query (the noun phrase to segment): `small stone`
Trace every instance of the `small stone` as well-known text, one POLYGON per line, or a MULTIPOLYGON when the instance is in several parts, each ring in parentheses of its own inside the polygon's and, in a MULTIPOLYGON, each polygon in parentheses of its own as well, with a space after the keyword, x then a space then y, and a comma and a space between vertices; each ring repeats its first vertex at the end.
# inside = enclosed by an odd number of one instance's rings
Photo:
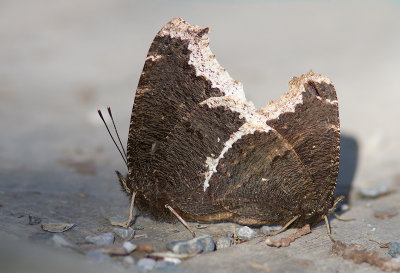
POLYGON ((279 225, 269 225, 271 226, 266 225, 266 226, 261 227, 260 231, 265 235, 269 236, 271 232, 277 231, 281 229, 283 227, 279 225))
POLYGON ((99 251, 89 251, 86 253, 86 257, 90 258, 89 259, 101 262, 112 262, 112 258, 105 254, 99 251))
POLYGON ((177 265, 181 263, 182 261, 179 259, 178 258, 166 257, 163 262, 164 262, 169 265, 177 265))
POLYGON ((393 258, 392 257, 391 261, 396 263, 399 264, 400 264, 400 256, 397 257, 393 258))
POLYGON ((227 248, 231 246, 233 243, 233 238, 231 238, 224 236, 225 237, 221 237, 217 239, 216 245, 216 249, 218 250, 223 248, 227 248))
POLYGON ((138 261, 137 265, 140 269, 142 272, 146 272, 151 270, 155 267, 156 263, 156 261, 152 259, 148 258, 143 258, 138 261))
POLYGON ((253 239, 257 236, 257 232, 256 232, 252 229, 247 226, 243 226, 245 227, 238 228, 236 229, 236 233, 239 240, 246 241, 252 240, 253 239))
POLYGON ((131 229, 136 230, 142 230, 145 228, 143 226, 139 225, 135 225, 131 226, 131 229))
POLYGON ((210 252, 215 250, 215 244, 211 236, 209 235, 205 235, 203 236, 186 240, 182 240, 170 242, 166 245, 167 249, 175 253, 182 254, 193 254, 210 252))
POLYGON ((101 246, 110 245, 114 243, 115 238, 113 234, 109 232, 110 233, 105 233, 100 235, 88 236, 85 239, 87 242, 92 243, 98 246, 101 246))
POLYGON ((188 273, 188 271, 186 270, 171 264, 168 264, 164 266, 164 261, 160 262, 159 261, 152 272, 153 273, 188 273), (160 263, 160 266, 157 265, 160 263))
POLYGON ((112 226, 117 226, 124 227, 127 222, 127 220, 128 218, 118 215, 115 215, 108 218, 109 221, 112 226))
POLYGON ((123 266, 127 268, 134 264, 135 262, 134 258, 131 256, 127 256, 123 258, 122 262, 123 266))
POLYGON ((358 189, 358 193, 361 197, 366 198, 377 198, 381 196, 389 194, 392 191, 390 191, 388 186, 384 184, 380 184, 382 185, 379 185, 374 188, 362 188, 358 189))
POLYGON ((53 236, 53 234, 42 232, 35 232, 30 235, 29 238, 30 239, 36 242, 43 242, 48 243, 51 239, 53 236))
POLYGON ((132 242, 124 242, 122 246, 125 250, 128 254, 129 253, 133 252, 136 248, 137 247, 136 245, 131 243, 132 242))
POLYGON ((54 246, 59 247, 67 247, 72 248, 76 247, 75 245, 66 240, 63 236, 56 234, 54 235, 53 235, 51 239, 53 243, 54 246))
POLYGON ((46 231, 54 233, 59 233, 64 232, 74 227, 76 225, 72 223, 50 223, 48 224, 44 224, 41 226, 44 231, 46 231))
POLYGON ((350 210, 350 206, 348 204, 344 204, 340 206, 340 210, 341 212, 345 212, 350 210))
POLYGON ((32 215, 28 215, 28 221, 29 225, 36 225, 41 223, 42 219, 40 217, 32 215))
POLYGON ((400 255, 400 243, 396 242, 390 242, 389 245, 388 249, 388 253, 393 257, 396 257, 400 255))
POLYGON ((135 235, 135 231, 130 228, 129 229, 121 228, 114 228, 113 230, 115 234, 117 234, 120 238, 125 239, 131 239, 135 235))
POLYGON ((112 245, 104 246, 100 248, 96 249, 96 250, 106 254, 113 255, 127 255, 134 251, 135 250, 137 246, 133 244, 130 242, 125 242, 122 244, 112 245))

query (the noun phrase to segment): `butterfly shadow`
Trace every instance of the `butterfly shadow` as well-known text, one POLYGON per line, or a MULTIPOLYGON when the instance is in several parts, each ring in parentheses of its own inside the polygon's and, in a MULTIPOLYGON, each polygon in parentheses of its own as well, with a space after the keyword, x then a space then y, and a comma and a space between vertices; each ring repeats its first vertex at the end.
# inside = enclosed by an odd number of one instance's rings
POLYGON ((340 140, 340 156, 339 169, 338 182, 336 188, 335 195, 338 196, 343 195, 344 197, 342 204, 346 204, 349 203, 351 188, 352 190, 352 185, 356 171, 358 162, 359 152, 359 148, 357 140, 353 137, 349 135, 342 134, 340 140))

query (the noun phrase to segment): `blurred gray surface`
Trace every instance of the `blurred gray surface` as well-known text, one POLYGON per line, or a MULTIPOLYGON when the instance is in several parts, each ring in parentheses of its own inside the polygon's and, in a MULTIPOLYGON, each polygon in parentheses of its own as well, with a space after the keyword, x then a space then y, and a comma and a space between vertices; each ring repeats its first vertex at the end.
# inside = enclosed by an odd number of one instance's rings
MULTIPOLYGON (((331 221, 336 238, 366 245, 387 255, 368 239, 385 242, 399 238, 399 215, 387 221, 373 218, 374 209, 398 207, 400 198, 397 193, 371 201, 360 200, 353 194, 349 194, 350 187, 372 187, 384 184, 395 190, 400 187, 400 129, 398 124, 400 92, 398 82, 400 55, 400 3, 393 1, 231 1, 113 1, 109 0, 61 1, 0 1, 0 200, 0 201, 0 238, 13 237, 0 244, 0 270, 7 259, 9 272, 18 272, 19 260, 26 256, 7 255, 8 249, 33 247, 40 249, 31 260, 45 271, 47 251, 69 264, 93 271, 92 264, 87 264, 84 256, 61 249, 56 252, 28 239, 34 232, 41 232, 40 226, 27 226, 27 214, 39 215, 44 222, 61 221, 77 223, 77 227, 62 234, 72 241, 81 242, 89 234, 112 231, 106 217, 117 214, 127 215, 129 202, 121 192, 114 173, 115 168, 125 172, 123 162, 114 148, 97 116, 96 107, 111 104, 124 144, 126 140, 134 94, 148 48, 157 31, 173 17, 182 17, 190 23, 211 28, 210 45, 219 62, 237 80, 243 82, 247 97, 260 108, 287 91, 289 79, 311 70, 330 76, 338 92, 342 131, 342 153, 338 191, 354 200, 352 208, 344 217, 356 217, 357 221, 351 223, 331 221)), ((205 266, 218 271, 261 271, 248 263, 265 264, 275 272, 301 270, 285 261, 309 260, 303 271, 328 272, 343 271, 374 272, 373 267, 345 262, 330 253, 330 243, 323 226, 319 227, 287 249, 274 249, 252 242, 197 257, 184 262, 181 267, 193 272, 205 272, 205 266)), ((190 236, 180 225, 158 223, 142 217, 137 222, 147 227, 142 232, 150 238, 139 239, 139 243, 152 244, 156 250, 162 250, 167 241, 190 236)), ((233 228, 234 224, 217 224, 200 231, 199 235, 210 233, 215 237, 233 228)), ((109 272, 108 268, 99 267, 95 272, 109 272)))

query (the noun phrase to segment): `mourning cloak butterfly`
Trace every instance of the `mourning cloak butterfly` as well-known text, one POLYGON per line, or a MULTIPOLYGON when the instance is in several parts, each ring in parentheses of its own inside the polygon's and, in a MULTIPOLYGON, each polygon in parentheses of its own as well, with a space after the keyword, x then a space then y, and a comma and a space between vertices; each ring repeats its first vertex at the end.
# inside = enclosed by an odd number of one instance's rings
POLYGON ((297 217, 292 226, 314 225, 330 212, 335 203, 334 192, 337 180, 339 161, 340 133, 337 96, 332 82, 326 77, 310 72, 289 82, 290 90, 277 101, 272 101, 263 109, 257 110, 252 103, 246 100, 241 83, 232 79, 216 60, 209 47, 208 29, 190 25, 179 17, 169 22, 159 31, 150 47, 139 82, 132 111, 127 148, 127 159, 128 173, 126 178, 118 175, 122 186, 128 195, 136 194, 136 206, 157 219, 171 220, 174 216, 164 207, 167 203, 184 218, 201 222, 230 221, 248 225, 271 224, 284 224, 297 217))

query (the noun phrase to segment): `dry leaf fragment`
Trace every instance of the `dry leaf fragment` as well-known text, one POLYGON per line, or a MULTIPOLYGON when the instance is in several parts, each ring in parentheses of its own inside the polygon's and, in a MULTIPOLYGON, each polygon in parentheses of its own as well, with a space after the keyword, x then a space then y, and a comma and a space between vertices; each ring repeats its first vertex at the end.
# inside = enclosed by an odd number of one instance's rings
POLYGON ((282 238, 278 240, 274 240, 268 237, 265 241, 268 244, 266 245, 277 247, 286 247, 290 245, 290 243, 294 242, 294 241, 302 236, 307 234, 311 232, 310 225, 306 224, 308 225, 306 225, 300 229, 295 233, 287 237, 282 238))
POLYGON ((392 218, 398 214, 398 212, 397 211, 393 209, 394 210, 385 210, 377 211, 374 213, 374 217, 385 220, 392 218))
POLYGON ((48 223, 50 224, 45 224, 41 225, 41 228, 45 231, 55 233, 59 233, 64 232, 74 227, 76 225, 73 223, 48 223))
POLYGON ((384 271, 400 271, 400 263, 395 262, 390 259, 387 259, 380 257, 379 253, 375 251, 368 251, 364 249, 359 245, 353 244, 348 245, 340 241, 335 241, 332 246, 332 251, 337 255, 347 260, 352 260, 354 263, 359 264, 364 262, 377 267, 384 271))

